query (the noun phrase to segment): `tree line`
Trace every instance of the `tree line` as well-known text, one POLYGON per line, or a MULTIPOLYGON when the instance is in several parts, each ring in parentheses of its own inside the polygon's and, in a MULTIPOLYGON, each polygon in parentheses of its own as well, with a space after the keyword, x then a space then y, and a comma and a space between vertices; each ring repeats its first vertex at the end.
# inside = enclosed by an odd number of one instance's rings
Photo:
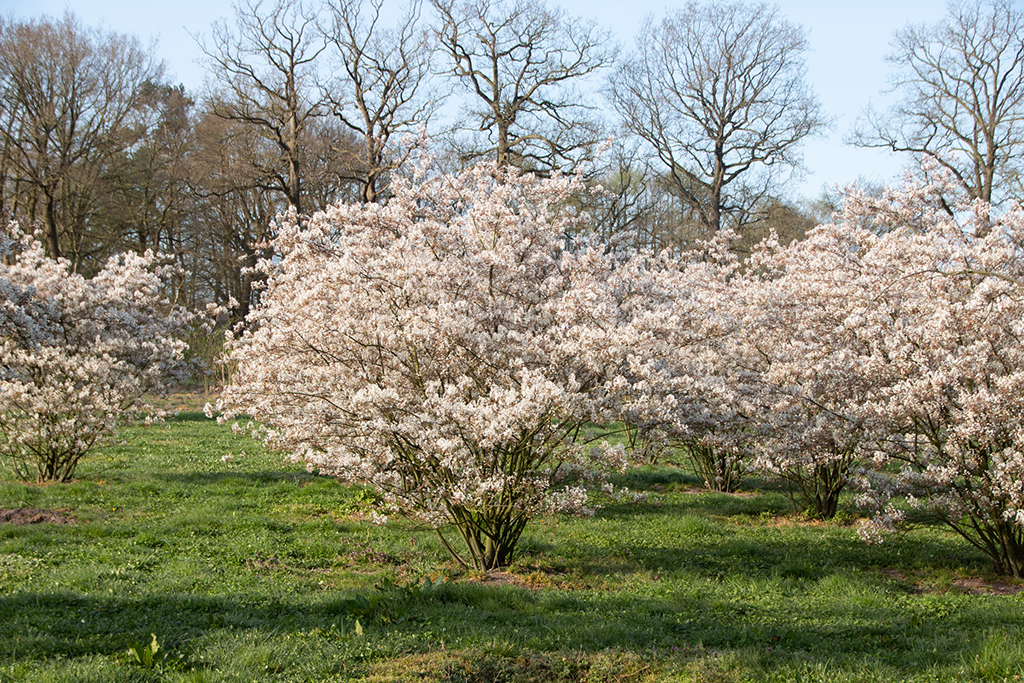
MULTIPOLYGON (((537 173, 579 172, 605 192, 576 198, 590 218, 578 240, 597 239, 623 251, 670 249, 677 254, 726 228, 739 232, 742 252, 774 230, 785 239, 797 238, 839 206, 828 198, 800 205, 785 193, 786 181, 801 170, 801 143, 831 125, 805 77, 807 33, 768 4, 691 2, 646 20, 633 44, 621 50, 607 29, 536 0, 416 0, 400 9, 385 7, 383 0, 239 1, 232 20, 217 22, 199 40, 209 84, 199 93, 171 83, 164 66, 136 37, 85 26, 73 15, 0 20, 0 214, 41 231, 48 256, 67 259, 73 272, 92 276, 112 254, 151 249, 173 255, 188 277, 178 284, 184 300, 230 304, 233 320, 244 319, 258 298, 251 268, 268 253, 277 214, 291 210, 306 216, 337 202, 387 203, 393 178, 414 173, 425 146, 435 168, 454 172, 483 159, 537 173)), ((899 101, 891 110, 865 112, 848 141, 932 159, 949 170, 968 194, 998 207, 1021 195, 1019 170, 1024 60, 1021 13, 1010 1, 951 2, 945 20, 934 26, 909 27, 895 35, 892 55, 899 101)))

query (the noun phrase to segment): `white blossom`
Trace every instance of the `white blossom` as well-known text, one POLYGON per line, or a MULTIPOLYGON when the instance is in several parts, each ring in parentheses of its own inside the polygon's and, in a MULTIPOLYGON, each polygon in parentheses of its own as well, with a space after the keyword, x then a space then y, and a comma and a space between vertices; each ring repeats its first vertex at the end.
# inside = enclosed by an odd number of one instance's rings
POLYGON ((621 303, 631 268, 618 269, 598 247, 576 253, 565 250, 563 239, 582 219, 567 207, 570 195, 583 189, 576 178, 543 179, 482 164, 460 175, 413 182, 397 181, 388 205, 339 205, 317 214, 302 225, 280 225, 276 247, 280 260, 260 264, 269 277, 247 331, 229 343, 238 369, 222 400, 227 419, 242 412, 272 427, 265 440, 321 472, 372 485, 382 492, 385 512, 403 513, 439 529, 453 524, 465 541, 472 563, 488 569, 506 564, 527 520, 541 512, 588 513, 586 488, 601 483, 604 473, 625 467, 621 448, 583 449, 573 438, 585 423, 612 415, 625 388, 615 383, 630 342, 621 303))
POLYGON ((866 493, 860 499, 875 512, 869 534, 893 528, 907 516, 891 504, 902 495, 913 509, 944 522, 986 553, 1000 572, 1024 575, 1024 532, 1020 512, 1024 505, 1024 304, 1024 213, 1017 207, 992 224, 989 209, 977 202, 944 203, 954 189, 940 174, 926 168, 925 181, 909 181, 879 198, 853 193, 834 224, 818 227, 803 241, 784 248, 765 248, 754 258, 755 273, 743 279, 753 307, 746 337, 764 360, 761 371, 775 398, 769 407, 772 438, 765 442, 765 468, 784 467, 795 461, 811 467, 843 455, 874 471, 859 478, 866 493))
POLYGON ((167 280, 176 271, 155 254, 122 254, 111 258, 91 280, 72 272, 68 261, 48 259, 39 242, 22 233, 15 223, 0 232, 0 455, 24 479, 67 481, 82 456, 99 443, 115 435, 119 421, 148 409, 140 399, 148 392, 158 392, 183 377, 186 367, 182 359, 190 316, 164 296, 167 280))

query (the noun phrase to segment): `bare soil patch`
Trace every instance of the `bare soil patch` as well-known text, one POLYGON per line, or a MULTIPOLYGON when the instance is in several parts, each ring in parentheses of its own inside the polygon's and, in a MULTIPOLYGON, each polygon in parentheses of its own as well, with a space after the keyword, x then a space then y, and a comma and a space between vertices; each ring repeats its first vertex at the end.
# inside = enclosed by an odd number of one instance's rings
POLYGON ((14 509, 0 509, 0 523, 10 523, 16 525, 23 525, 43 523, 64 524, 73 524, 74 520, 58 511, 41 509, 25 508, 16 508, 14 509))
MULTIPOLYGON (((1024 583, 1014 583, 1009 580, 1003 580, 996 578, 962 577, 953 579, 948 583, 963 593, 974 595, 996 595, 1013 596, 1024 592, 1024 583)), ((894 568, 881 569, 881 573, 890 579, 906 584, 916 593, 929 593, 936 592, 936 589, 918 578, 909 577, 903 572, 894 568)))
POLYGON ((1015 595, 1024 592, 1024 585, 1018 584, 1014 584, 999 580, 987 580, 979 578, 960 578, 952 580, 951 583, 966 593, 977 595, 1015 595))

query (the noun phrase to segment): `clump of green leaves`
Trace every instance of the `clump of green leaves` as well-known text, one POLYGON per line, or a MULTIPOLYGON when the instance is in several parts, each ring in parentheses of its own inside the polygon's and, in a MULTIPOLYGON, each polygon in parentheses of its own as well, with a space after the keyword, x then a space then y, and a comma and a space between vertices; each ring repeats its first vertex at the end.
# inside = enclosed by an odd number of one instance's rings
POLYGON ((376 585, 379 590, 386 591, 407 598, 417 598, 436 595, 440 590, 451 584, 442 573, 432 580, 429 575, 424 575, 408 583, 397 583, 386 578, 376 585))
POLYGON ((355 619, 357 635, 362 634, 360 621, 387 624, 408 620, 410 612, 415 605, 429 599, 440 597, 442 593, 451 584, 442 573, 433 579, 426 575, 407 583, 399 583, 386 578, 376 584, 374 593, 369 596, 358 594, 335 603, 335 610, 355 619))
POLYGON ((165 659, 167 652, 159 644, 155 635, 151 633, 151 640, 147 645, 136 644, 129 647, 127 653, 131 661, 147 669, 154 669, 165 659))

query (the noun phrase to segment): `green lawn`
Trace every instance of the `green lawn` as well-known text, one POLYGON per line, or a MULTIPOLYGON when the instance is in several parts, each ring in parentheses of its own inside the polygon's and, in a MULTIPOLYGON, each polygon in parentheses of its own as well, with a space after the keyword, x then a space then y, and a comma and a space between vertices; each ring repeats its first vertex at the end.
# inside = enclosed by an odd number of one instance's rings
POLYGON ((0 681, 312 681, 345 680, 394 681, 1015 681, 1024 676, 1024 596, 993 580, 984 557, 943 530, 921 530, 874 548, 863 545, 850 526, 804 522, 780 494, 750 486, 737 496, 694 492, 695 479, 673 469, 647 469, 625 476, 620 483, 652 493, 649 502, 631 506, 609 504, 592 519, 540 518, 526 531, 515 566, 493 577, 456 572, 431 533, 397 524, 377 528, 364 520, 372 494, 313 475, 195 413, 174 421, 125 431, 125 442, 86 459, 71 485, 24 485, 0 471, 0 507, 59 510, 75 524, 0 525, 0 681), (155 634, 165 659, 145 665, 150 634, 155 634), (972 594, 997 588, 1008 594, 972 594), (134 646, 142 663, 127 653, 134 646))

